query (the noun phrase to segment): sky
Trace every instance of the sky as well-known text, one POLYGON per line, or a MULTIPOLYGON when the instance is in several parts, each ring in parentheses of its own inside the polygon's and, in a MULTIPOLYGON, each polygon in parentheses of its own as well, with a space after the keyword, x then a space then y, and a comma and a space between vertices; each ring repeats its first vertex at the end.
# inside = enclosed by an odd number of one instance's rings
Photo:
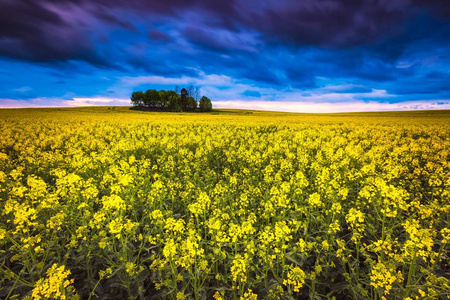
POLYGON ((371 111, 431 109, 450 109, 450 0, 194 0, 0 0, 0 107, 78 106, 99 105, 130 105, 129 97, 132 91, 152 89, 170 89, 192 85, 200 87, 203 94, 211 99, 215 108, 234 108, 305 112, 371 111))

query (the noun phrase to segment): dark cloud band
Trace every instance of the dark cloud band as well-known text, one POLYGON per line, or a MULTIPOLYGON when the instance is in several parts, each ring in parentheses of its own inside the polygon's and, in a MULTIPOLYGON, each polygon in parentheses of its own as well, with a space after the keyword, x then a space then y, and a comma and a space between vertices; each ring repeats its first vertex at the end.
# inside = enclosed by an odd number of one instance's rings
MULTIPOLYGON (((0 5, 0 57, 33 63, 42 62, 58 67, 74 61, 86 63, 91 66, 119 71, 172 76, 196 76, 199 70, 211 74, 222 74, 262 85, 283 86, 300 89, 313 89, 318 87, 317 78, 344 78, 377 84, 397 82, 398 86, 390 88, 401 94, 402 86, 428 78, 429 85, 421 89, 412 86, 402 89, 408 94, 431 92, 433 88, 442 88, 443 81, 448 79, 448 72, 438 71, 426 78, 419 66, 416 48, 425 43, 431 48, 422 56, 436 56, 440 62, 450 63, 444 54, 435 54, 433 49, 450 49, 450 42, 447 38, 450 34, 450 1, 446 0, 303 0, 240 0, 218 1, 184 0, 95 0, 1 0, 0 5), (406 57, 410 61, 400 61, 406 57)), ((250 91, 243 94, 254 98, 257 92, 250 91)))

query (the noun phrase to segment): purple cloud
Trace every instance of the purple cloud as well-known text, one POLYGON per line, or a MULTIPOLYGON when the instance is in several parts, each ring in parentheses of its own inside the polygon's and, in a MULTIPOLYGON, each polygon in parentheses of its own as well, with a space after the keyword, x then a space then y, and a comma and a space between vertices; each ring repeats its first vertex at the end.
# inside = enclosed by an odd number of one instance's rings
POLYGON ((170 40, 170 36, 169 36, 165 33, 161 31, 154 29, 152 29, 148 31, 148 34, 149 38, 155 41, 168 41, 170 40))
MULTIPOLYGON (((172 18, 180 21, 178 30, 193 44, 217 51, 225 51, 227 43, 235 47, 240 40, 222 40, 223 34, 215 36, 214 31, 237 33, 245 31, 259 33, 266 43, 279 43, 297 46, 345 47, 370 44, 382 37, 390 36, 397 37, 404 34, 401 29, 403 22, 422 9, 426 9, 442 17, 450 17, 450 1, 440 0, 426 1, 422 0, 381 1, 371 0, 362 1, 344 0, 310 0, 304 1, 282 0, 260 2, 255 0, 208 1, 190 0, 145 1, 141 0, 120 1, 116 0, 107 1, 65 0, 55 1, 49 0, 35 1, 5 0, 0 3, 0 55, 23 59, 43 61, 77 59, 84 60, 94 64, 106 64, 105 60, 97 51, 92 35, 108 26, 130 31, 137 31, 136 20, 145 23, 154 20, 163 21, 172 18), (129 19, 130 14, 135 15, 135 19, 129 19)), ((167 34, 151 28, 148 34, 153 40, 167 40, 167 34)), ((252 50, 251 46, 243 49, 252 50)))

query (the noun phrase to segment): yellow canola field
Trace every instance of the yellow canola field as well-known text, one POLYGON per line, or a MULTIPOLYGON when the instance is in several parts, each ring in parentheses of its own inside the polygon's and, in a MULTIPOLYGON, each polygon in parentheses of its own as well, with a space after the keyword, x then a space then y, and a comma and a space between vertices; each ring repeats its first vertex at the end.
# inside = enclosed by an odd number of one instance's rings
POLYGON ((55 299, 382 299, 448 299, 450 292, 449 242, 450 182, 450 111, 346 114, 297 114, 228 110, 205 113, 156 113, 135 111, 122 107, 0 110, 0 298, 55 299))

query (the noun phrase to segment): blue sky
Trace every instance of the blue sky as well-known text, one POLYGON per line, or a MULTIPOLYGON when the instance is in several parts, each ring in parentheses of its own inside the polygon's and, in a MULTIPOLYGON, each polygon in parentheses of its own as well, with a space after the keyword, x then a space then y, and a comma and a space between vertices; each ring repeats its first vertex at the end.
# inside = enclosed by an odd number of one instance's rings
POLYGON ((214 107, 245 108, 308 112, 432 109, 450 109, 450 1, 446 0, 304 0, 231 0, 227 1, 171 0, 162 1, 76 0, 1 0, 0 5, 0 107, 111 105, 130 105, 129 97, 132 91, 151 89, 170 89, 192 85, 201 87, 202 93, 212 99, 214 107))

